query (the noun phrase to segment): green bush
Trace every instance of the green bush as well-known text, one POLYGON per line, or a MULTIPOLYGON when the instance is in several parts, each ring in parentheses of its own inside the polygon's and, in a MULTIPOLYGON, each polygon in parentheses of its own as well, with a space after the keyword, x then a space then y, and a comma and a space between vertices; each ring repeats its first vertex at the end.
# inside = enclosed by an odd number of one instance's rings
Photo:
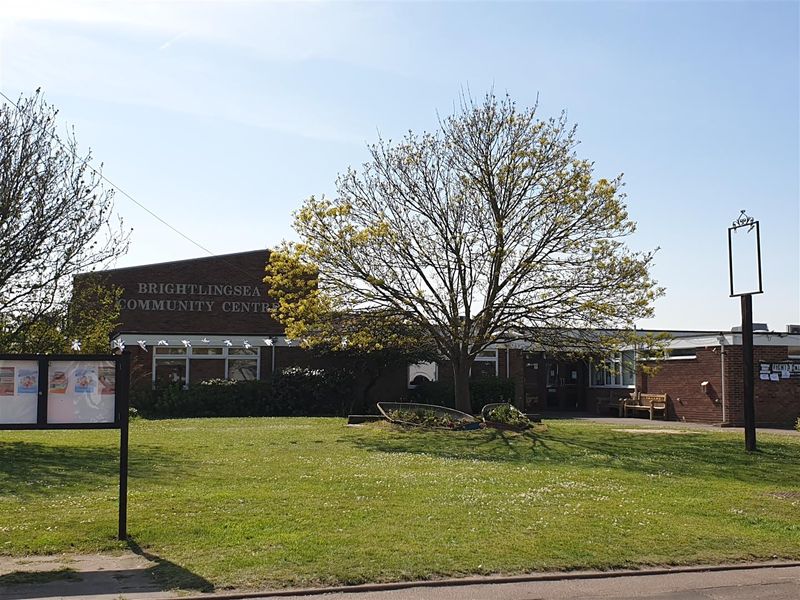
POLYGON ((471 404, 474 413, 480 413, 481 409, 487 404, 496 403, 513 403, 515 395, 515 388, 513 380, 496 377, 482 377, 470 381, 471 404))
POLYGON ((454 389, 451 381, 426 381, 409 390, 405 398, 410 402, 426 404, 455 408, 454 389))
MULTIPOLYGON (((475 415, 480 413, 484 405, 492 403, 513 403, 515 394, 513 380, 496 377, 481 377, 470 380, 470 392, 472 411, 475 415)), ((407 401, 455 408, 455 400, 453 383, 449 380, 432 382, 425 382, 408 391, 406 397, 407 401)))
POLYGON ((150 418, 293 416, 344 416, 351 399, 353 378, 349 372, 342 370, 318 370, 291 368, 274 375, 271 379, 262 381, 234 381, 217 379, 190 385, 186 390, 179 385, 158 386, 154 389, 138 389, 131 392, 131 406, 143 416, 150 418))
POLYGON ((349 371, 341 369, 335 370, 312 369, 292 367, 288 368, 277 374, 272 379, 271 396, 269 400, 266 415, 271 416, 346 416, 353 391, 354 376, 349 371))

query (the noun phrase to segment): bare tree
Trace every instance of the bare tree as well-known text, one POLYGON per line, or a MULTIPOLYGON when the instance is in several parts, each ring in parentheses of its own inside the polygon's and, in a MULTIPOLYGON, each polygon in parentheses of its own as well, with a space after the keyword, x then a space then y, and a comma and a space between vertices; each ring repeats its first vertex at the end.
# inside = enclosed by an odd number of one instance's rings
POLYGON ((0 109, 0 350, 11 351, 25 347, 26 335, 46 322, 57 322, 56 314, 66 314, 73 275, 104 267, 128 249, 128 234, 113 211, 113 191, 102 187, 100 173, 90 166, 91 153, 81 154, 72 129, 60 136, 57 131, 57 110, 47 104, 38 89, 32 97, 22 97, 16 105, 4 103, 0 109))
POLYGON ((575 348, 584 343, 599 344, 609 336, 592 335, 590 340, 580 332, 632 328, 635 320, 652 315, 652 301, 663 292, 648 275, 653 253, 628 251, 622 240, 636 229, 625 209, 621 178, 594 180, 592 162, 577 158, 575 130, 564 118, 537 120, 535 108, 519 109, 511 99, 488 95, 480 102, 464 97, 456 114, 441 120, 436 133, 409 134, 399 143, 381 140, 370 148, 372 158, 358 170, 351 169, 337 179, 337 199, 309 198, 295 216, 294 226, 302 241, 296 247, 302 259, 319 268, 319 289, 334 310, 348 312, 378 309, 396 314, 426 330, 454 369, 457 408, 470 410, 468 378, 474 358, 491 343, 525 339, 547 348, 575 348))

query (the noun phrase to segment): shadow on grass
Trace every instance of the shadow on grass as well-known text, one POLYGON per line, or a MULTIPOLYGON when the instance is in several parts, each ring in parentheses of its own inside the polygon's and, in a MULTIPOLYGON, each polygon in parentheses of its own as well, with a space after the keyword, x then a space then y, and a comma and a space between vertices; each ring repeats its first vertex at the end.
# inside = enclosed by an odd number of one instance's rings
MULTIPOLYGON (((119 476, 119 448, 102 445, 73 446, 24 441, 0 442, 0 494, 9 493, 21 497, 51 492, 53 488, 67 488, 78 489, 89 486, 95 487, 116 484, 119 476)), ((134 480, 160 481, 168 482, 183 474, 192 470, 193 462, 182 456, 178 457, 157 446, 137 446, 130 448, 129 461, 129 479, 134 480)))
POLYGON ((559 423, 543 433, 517 433, 486 429, 478 432, 452 432, 392 429, 355 432, 345 441, 367 451, 416 453, 446 458, 524 464, 538 463, 542 465, 616 469, 645 474, 668 473, 675 476, 720 479, 775 486, 781 489, 796 489, 800 481, 800 444, 790 440, 759 440, 759 453, 745 453, 743 437, 692 432, 679 435, 642 433, 632 434, 604 425, 559 423))
POLYGON ((143 550, 133 539, 129 538, 126 543, 132 552, 155 564, 146 570, 160 588, 165 590, 174 589, 197 591, 202 592, 212 592, 216 589, 213 584, 204 578, 175 563, 143 550))
POLYGON ((536 459, 537 453, 537 446, 542 444, 542 435, 529 432, 520 433, 488 428, 478 431, 453 432, 395 427, 383 430, 380 437, 355 431, 349 438, 340 440, 354 445, 359 448, 370 451, 414 453, 438 456, 442 458, 505 462, 525 462, 536 459))

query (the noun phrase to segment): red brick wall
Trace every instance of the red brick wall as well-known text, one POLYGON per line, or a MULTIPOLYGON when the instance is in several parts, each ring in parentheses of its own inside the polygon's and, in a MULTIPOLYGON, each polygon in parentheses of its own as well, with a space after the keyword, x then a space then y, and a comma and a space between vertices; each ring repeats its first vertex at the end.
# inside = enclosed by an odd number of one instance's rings
MULTIPOLYGON (((668 393, 670 418, 695 422, 722 423, 722 383, 720 353, 719 347, 697 349, 696 358, 664 361, 656 374, 640 379, 640 390, 652 393, 668 393), (710 382, 705 393, 701 385, 702 381, 710 382)), ((782 426, 792 426, 800 414, 800 379, 787 379, 776 382, 758 380, 759 362, 781 362, 787 360, 787 347, 755 346, 754 351, 755 403, 756 421, 759 426, 777 425, 782 426)), ((726 416, 728 424, 741 426, 743 422, 743 393, 742 346, 726 346, 725 351, 725 388, 726 416)))
MULTIPOLYGON (((755 346, 754 351, 755 408, 756 424, 764 426, 769 425, 792 426, 800 415, 800 379, 784 379, 776 382, 759 380, 759 362, 784 362, 788 360, 788 347, 777 347, 755 346)), ((726 356, 726 372, 729 413, 732 424, 743 425, 742 351, 741 346, 730 347, 726 356)))
MULTIPOLYGON (((645 376, 639 375, 639 388, 642 392, 668 395, 668 418, 682 421, 712 423, 722 423, 722 397, 720 348, 716 347, 696 349, 696 358, 685 358, 663 361, 656 367, 658 371, 654 375, 645 376), (700 385, 705 381, 709 382, 705 389, 700 385)), ((725 381, 728 386, 731 381, 725 381)))

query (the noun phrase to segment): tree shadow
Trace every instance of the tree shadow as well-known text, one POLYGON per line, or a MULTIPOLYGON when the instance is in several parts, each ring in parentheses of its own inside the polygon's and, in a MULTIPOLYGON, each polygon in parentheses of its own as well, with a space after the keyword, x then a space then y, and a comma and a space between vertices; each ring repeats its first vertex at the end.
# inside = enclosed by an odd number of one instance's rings
POLYGON ((405 453, 434 455, 443 458, 473 460, 488 462, 524 462, 536 458, 536 446, 542 444, 541 434, 530 432, 514 432, 488 428, 477 431, 454 432, 418 429, 398 428, 379 438, 366 433, 354 432, 351 436, 339 440, 365 450, 393 453, 405 453))
MULTIPOLYGON (((26 441, 0 442, 0 494, 7 493, 24 498, 45 493, 56 487, 77 489, 88 486, 113 485, 119 478, 119 448, 102 445, 72 446, 26 441)), ((192 470, 194 461, 167 451, 160 446, 135 445, 129 448, 129 480, 144 480, 150 482, 172 482, 175 477, 192 470)))
POLYGON ((540 433, 517 433, 486 429, 476 432, 462 432, 387 430, 380 436, 368 431, 356 432, 342 440, 364 450, 377 452, 426 454, 444 458, 524 464, 539 463, 555 466, 602 468, 652 475, 668 473, 673 476, 717 479, 795 488, 800 480, 800 443, 760 439, 758 453, 745 453, 743 440, 736 436, 721 436, 699 431, 683 431, 679 433, 630 433, 605 425, 598 426, 551 430, 540 433))
POLYGON ((172 562, 144 550, 132 539, 128 539, 127 544, 131 552, 145 559, 149 563, 138 567, 85 570, 61 567, 48 570, 16 571, 0 576, 0 600, 16 600, 53 597, 89 597, 99 594, 118 595, 123 598, 128 594, 151 594, 172 591, 209 593, 215 591, 215 585, 204 578, 172 562))

